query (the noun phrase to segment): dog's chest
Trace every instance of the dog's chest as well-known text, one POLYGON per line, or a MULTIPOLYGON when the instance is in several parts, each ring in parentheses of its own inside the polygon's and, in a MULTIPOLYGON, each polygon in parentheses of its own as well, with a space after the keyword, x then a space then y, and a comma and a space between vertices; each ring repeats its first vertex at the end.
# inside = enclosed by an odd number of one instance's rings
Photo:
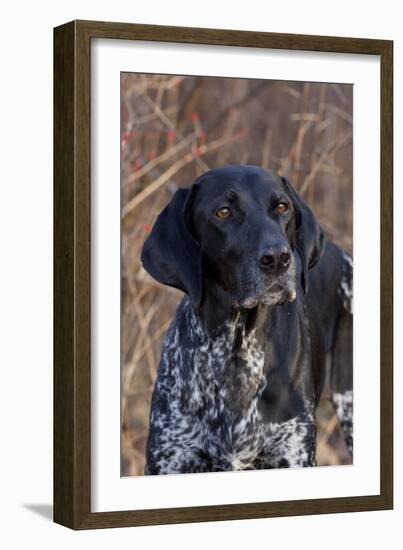
POLYGON ((199 418, 199 429, 196 436, 212 463, 212 469, 244 469, 253 466, 253 462, 259 453, 265 437, 259 404, 262 392, 266 384, 266 378, 264 372, 264 352, 257 340, 255 332, 246 333, 235 333, 240 327, 229 326, 218 338, 206 340, 194 353, 192 373, 189 382, 189 391, 186 405, 190 413, 199 418))

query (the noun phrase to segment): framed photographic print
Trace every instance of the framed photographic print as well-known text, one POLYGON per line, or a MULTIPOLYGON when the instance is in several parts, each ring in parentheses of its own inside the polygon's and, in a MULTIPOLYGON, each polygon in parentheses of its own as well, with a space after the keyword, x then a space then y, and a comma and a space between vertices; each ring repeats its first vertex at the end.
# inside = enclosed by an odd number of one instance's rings
POLYGON ((56 27, 54 37, 54 395, 54 521, 78 529, 388 509, 393 507, 392 364, 392 195, 393 45, 391 41, 80 21, 56 27))

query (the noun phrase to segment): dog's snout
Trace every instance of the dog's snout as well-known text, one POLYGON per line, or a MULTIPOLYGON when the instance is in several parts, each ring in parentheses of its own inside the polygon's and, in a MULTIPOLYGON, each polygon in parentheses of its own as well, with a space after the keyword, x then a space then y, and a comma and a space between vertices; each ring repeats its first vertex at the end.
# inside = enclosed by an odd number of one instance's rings
POLYGON ((286 246, 272 246, 264 250, 259 259, 259 264, 263 270, 269 273, 280 273, 284 271, 289 267, 291 259, 290 253, 286 246))

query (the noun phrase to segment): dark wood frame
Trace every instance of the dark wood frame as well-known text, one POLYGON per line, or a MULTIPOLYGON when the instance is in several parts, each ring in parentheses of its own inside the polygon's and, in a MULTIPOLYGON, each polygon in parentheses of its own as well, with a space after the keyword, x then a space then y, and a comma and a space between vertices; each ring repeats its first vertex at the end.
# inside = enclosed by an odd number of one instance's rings
POLYGON ((393 335, 393 237, 392 232, 393 182, 393 42, 382 40, 253 32, 83 21, 73 21, 54 29, 54 346, 54 521, 74 529, 80 529, 254 518, 389 509, 393 508, 393 359, 392 355, 393 335), (381 367, 381 490, 379 495, 277 502, 237 504, 130 511, 92 513, 90 506, 91 463, 90 458, 91 427, 90 406, 90 355, 91 351, 90 234, 91 205, 90 188, 90 47, 92 38, 105 38, 266 48, 380 55, 381 66, 381 367))

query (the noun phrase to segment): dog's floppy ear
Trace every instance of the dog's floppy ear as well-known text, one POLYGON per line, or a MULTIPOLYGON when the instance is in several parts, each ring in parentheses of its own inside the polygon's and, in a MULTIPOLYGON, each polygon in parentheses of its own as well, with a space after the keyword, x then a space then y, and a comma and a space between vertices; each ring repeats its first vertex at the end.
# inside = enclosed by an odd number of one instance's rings
POLYGON ((313 213, 299 194, 295 190, 287 178, 281 177, 283 184, 288 195, 292 201, 295 213, 295 233, 294 238, 295 246, 300 256, 302 264, 301 282, 305 293, 308 291, 308 270, 315 266, 322 254, 324 245, 324 234, 313 213))
POLYGON ((192 201, 196 186, 189 188, 178 189, 168 205, 159 215, 149 236, 142 247, 141 261, 146 271, 159 282, 179 289, 188 294, 195 307, 201 304, 203 292, 202 267, 202 254, 198 243, 189 229, 188 220, 192 201))

